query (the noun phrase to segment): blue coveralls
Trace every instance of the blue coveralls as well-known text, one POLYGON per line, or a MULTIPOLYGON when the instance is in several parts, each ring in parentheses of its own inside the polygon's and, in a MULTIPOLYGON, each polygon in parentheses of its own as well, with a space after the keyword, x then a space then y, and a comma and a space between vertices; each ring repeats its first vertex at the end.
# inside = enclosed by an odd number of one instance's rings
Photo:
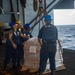
MULTIPOLYGON (((24 56, 24 52, 23 48, 24 46, 24 42, 28 40, 28 38, 26 38, 20 37, 20 44, 18 53, 19 55, 18 59, 18 63, 20 63, 21 60, 24 56)), ((24 29, 22 32, 23 35, 30 36, 31 39, 32 36, 30 32, 26 32, 24 29)))
POLYGON ((56 47, 56 40, 58 39, 58 35, 57 28, 53 25, 46 25, 42 27, 39 32, 38 38, 42 39, 43 45, 42 43, 40 54, 40 67, 39 68, 40 72, 44 72, 46 67, 47 60, 49 57, 50 65, 50 70, 55 70, 55 61, 56 47))
POLYGON ((7 39, 6 44, 6 52, 5 56, 4 65, 7 65, 12 57, 13 66, 17 63, 18 55, 18 47, 20 43, 20 35, 19 30, 15 31, 12 29, 11 29, 13 33, 12 38, 13 42, 17 45, 17 49, 14 49, 13 45, 12 44, 9 39, 7 39))

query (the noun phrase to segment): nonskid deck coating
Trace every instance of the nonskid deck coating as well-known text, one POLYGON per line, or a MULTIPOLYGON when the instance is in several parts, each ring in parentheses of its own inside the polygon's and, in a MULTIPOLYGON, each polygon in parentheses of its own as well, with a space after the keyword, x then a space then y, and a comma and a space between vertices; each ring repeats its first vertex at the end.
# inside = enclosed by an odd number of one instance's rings
MULTIPOLYGON (((63 70, 56 71, 56 75, 75 75, 75 51, 74 50, 64 49, 63 52, 64 66, 65 64, 66 69, 61 69, 63 70)), ((29 73, 29 71, 23 71, 23 72, 16 70, 15 71, 11 70, 7 71, 7 72, 3 70, 2 71, 4 57, 5 51, 5 46, 1 45, 3 46, 0 45, 0 75, 39 75, 36 73, 29 73)), ((46 74, 44 75, 50 75, 50 73, 46 74)))

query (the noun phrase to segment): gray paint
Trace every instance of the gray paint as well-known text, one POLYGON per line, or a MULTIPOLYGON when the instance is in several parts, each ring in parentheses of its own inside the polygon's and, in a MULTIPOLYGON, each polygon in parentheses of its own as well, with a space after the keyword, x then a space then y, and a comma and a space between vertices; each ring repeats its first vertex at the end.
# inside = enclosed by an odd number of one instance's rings
POLYGON ((57 6, 56 9, 74 9, 74 0, 63 0, 62 3, 57 6))
POLYGON ((11 14, 6 14, 8 11, 9 13, 11 9, 10 5, 10 1, 8 0, 3 0, 3 9, 5 13, 5 14, 0 14, 0 22, 5 23, 9 23, 11 19, 11 14))
MULTIPOLYGON (((55 9, 73 9, 74 8, 74 0, 63 0, 63 2, 60 4, 55 9)), ((1 22, 6 23, 7 21, 8 23, 11 22, 11 14, 4 14, 4 15, 2 15, 0 14, 0 20, 1 22)), ((3 0, 3 8, 5 12, 10 12, 11 9, 11 7, 10 7, 10 1, 9 0, 3 0)), ((21 21, 21 23, 23 19, 22 19, 23 17, 22 17, 22 8, 21 7, 19 8, 20 9, 19 11, 20 11, 20 17, 19 17, 21 21)), ((25 11, 29 7, 26 7, 25 11)), ((28 16, 26 16, 26 19, 28 18, 28 16)), ((31 13, 30 14, 32 17, 33 15, 31 15, 31 13)), ((32 20, 33 18, 31 18, 32 20)), ((26 21, 27 22, 28 20, 26 21)), ((27 1, 28 2, 28 1, 27 1)), ((28 3, 27 3, 28 4, 28 3)), ((21 5, 20 5, 21 6, 21 5)), ((30 7, 31 8, 31 7, 30 7)), ((33 12, 33 11, 32 11, 33 12)), ((27 13, 26 13, 27 14, 27 13)), ((35 16, 34 16, 35 17, 35 16)))
POLYGON ((10 12, 11 9, 10 0, 3 0, 3 8, 5 12, 10 12))
POLYGON ((22 7, 20 1, 21 0, 18 0, 19 4, 19 14, 20 12, 19 17, 19 21, 20 19, 22 26, 23 24, 23 16, 22 12, 23 14, 22 7))
POLYGON ((12 2, 13 10, 15 17, 16 20, 18 20, 17 8, 17 1, 15 0, 11 0, 12 2))

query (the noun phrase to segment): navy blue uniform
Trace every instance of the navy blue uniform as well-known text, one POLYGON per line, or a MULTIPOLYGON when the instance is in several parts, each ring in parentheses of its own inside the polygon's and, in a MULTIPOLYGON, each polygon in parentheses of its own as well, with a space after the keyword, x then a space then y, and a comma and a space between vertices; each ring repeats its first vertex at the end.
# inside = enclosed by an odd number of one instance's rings
MULTIPOLYGON (((31 39, 32 37, 32 36, 30 32, 26 32, 24 29, 22 32, 23 35, 30 36, 31 39)), ((29 39, 27 38, 25 38, 21 37, 20 41, 21 39, 21 43, 23 43, 29 39)))
POLYGON ((6 44, 6 52, 5 56, 4 65, 7 65, 12 57, 13 66, 14 65, 15 65, 17 61, 18 55, 18 47, 20 43, 20 34, 19 30, 13 31, 15 30, 11 29, 12 33, 12 38, 13 42, 17 45, 17 49, 14 49, 13 45, 12 44, 9 39, 7 39, 6 44))
MULTIPOLYGON (((19 50, 18 55, 19 53, 18 57, 19 55, 18 60, 18 64, 23 57, 24 55, 24 49, 23 51, 24 43, 24 42, 28 40, 30 38, 26 38, 20 37, 20 43, 19 50)), ((32 36, 30 32, 26 32, 24 29, 22 32, 22 34, 26 36, 30 36, 31 39, 32 36)))
POLYGON ((51 70, 55 70, 55 61, 56 47, 56 40, 58 39, 58 35, 57 28, 53 25, 47 25, 43 26, 39 32, 38 38, 42 39, 43 45, 42 43, 40 54, 40 72, 44 72, 46 67, 47 60, 49 57, 50 64, 50 68, 51 70))

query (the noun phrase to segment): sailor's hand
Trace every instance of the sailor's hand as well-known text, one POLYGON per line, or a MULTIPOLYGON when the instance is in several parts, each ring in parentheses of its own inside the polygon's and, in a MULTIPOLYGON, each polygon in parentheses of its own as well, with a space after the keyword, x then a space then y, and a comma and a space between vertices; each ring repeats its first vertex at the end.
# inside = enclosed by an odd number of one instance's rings
POLYGON ((28 47, 27 46, 26 42, 24 42, 24 48, 28 47))
POLYGON ((40 46, 42 46, 42 44, 44 43, 40 42, 40 46))
POLYGON ((17 45, 13 43, 14 50, 15 49, 17 48, 17 45))
POLYGON ((24 36, 24 38, 28 38, 29 40, 30 36, 24 36))
POLYGON ((28 45, 24 44, 24 48, 28 47, 26 46, 28 45))
POLYGON ((28 40, 30 37, 31 36, 27 36, 28 40))

